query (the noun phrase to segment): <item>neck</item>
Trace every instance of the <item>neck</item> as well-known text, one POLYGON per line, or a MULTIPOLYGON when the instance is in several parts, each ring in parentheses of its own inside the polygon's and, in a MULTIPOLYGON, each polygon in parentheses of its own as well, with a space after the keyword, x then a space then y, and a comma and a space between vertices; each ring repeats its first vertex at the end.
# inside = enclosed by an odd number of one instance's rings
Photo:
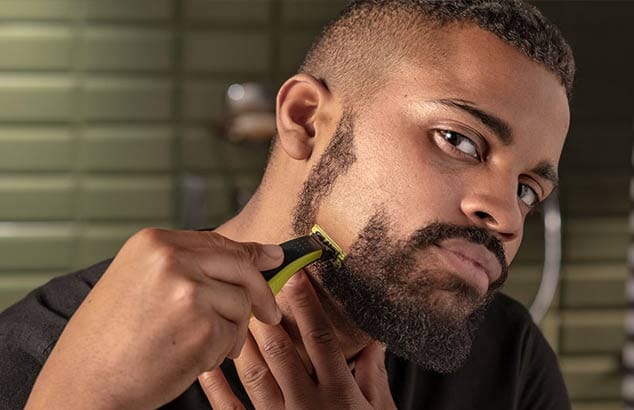
MULTIPOLYGON (((256 196, 247 204, 241 212, 217 228, 216 232, 230 239, 240 242, 281 243, 294 237, 290 222, 290 216, 292 212, 292 205, 284 207, 283 199, 277 198, 275 202, 270 202, 256 196), (272 203, 276 206, 266 206, 272 203)), ((343 313, 341 305, 329 296, 317 278, 306 271, 334 327, 343 353, 347 361, 353 360, 363 347, 369 343, 369 338, 361 333, 343 313)), ((308 370, 312 368, 304 348, 299 330, 283 291, 275 297, 283 313, 282 325, 293 341, 308 370)))

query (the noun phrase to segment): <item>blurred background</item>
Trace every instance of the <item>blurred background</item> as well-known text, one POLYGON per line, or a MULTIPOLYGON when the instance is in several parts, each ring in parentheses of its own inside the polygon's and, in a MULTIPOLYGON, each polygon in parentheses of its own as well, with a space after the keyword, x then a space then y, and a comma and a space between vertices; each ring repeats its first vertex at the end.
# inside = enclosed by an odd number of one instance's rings
MULTIPOLYGON (((258 82, 274 91, 293 73, 314 36, 343 6, 344 0, 0 0, 0 309, 4 309, 34 287, 52 278, 114 255, 127 236, 144 226, 179 227, 214 226, 236 211, 256 188, 265 162, 268 145, 263 142, 230 142, 222 125, 227 123, 227 88, 233 83, 258 82)), ((572 127, 561 165, 562 261, 560 282, 549 310, 540 325, 559 358, 576 410, 622 410, 621 385, 624 371, 621 362, 625 333, 625 282, 628 276, 627 251, 631 233, 628 222, 634 114, 634 62, 633 41, 634 1, 532 1, 561 28, 574 50, 579 70, 572 105, 572 127)), ((539 286, 544 259, 543 218, 537 214, 529 221, 524 246, 513 267, 506 291, 530 307, 539 286)))

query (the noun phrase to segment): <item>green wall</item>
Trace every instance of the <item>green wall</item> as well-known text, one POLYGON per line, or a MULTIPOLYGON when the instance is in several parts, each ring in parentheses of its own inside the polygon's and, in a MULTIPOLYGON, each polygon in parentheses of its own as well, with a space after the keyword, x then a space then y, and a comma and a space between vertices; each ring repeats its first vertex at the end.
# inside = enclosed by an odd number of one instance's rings
MULTIPOLYGON (((180 227, 183 223, 182 177, 195 174, 203 182, 204 224, 216 224, 232 213, 240 197, 254 191, 264 164, 266 147, 232 146, 217 138, 214 125, 222 114, 224 89, 233 82, 258 81, 278 86, 294 69, 308 44, 326 20, 339 10, 344 1, 295 0, 2 0, 0 7, 0 309, 49 278, 113 255, 124 240, 142 226, 180 227)), ((541 326, 558 355, 577 410, 620 408, 620 352, 623 338, 625 259, 629 236, 627 218, 634 87, 632 81, 633 55, 623 47, 632 40, 633 3, 624 1, 534 1, 563 30, 575 50, 579 70, 573 103, 573 125, 561 165, 564 248, 562 279, 554 305, 541 326)), ((513 268, 507 292, 529 305, 538 286, 543 250, 541 223, 538 216, 530 221, 525 244, 513 268)))

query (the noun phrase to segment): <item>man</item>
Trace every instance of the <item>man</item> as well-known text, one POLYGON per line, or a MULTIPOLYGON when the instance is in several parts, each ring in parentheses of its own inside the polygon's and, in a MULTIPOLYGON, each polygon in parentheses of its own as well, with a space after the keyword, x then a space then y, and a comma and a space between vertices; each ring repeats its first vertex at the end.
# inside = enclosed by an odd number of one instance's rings
POLYGON ((352 2, 315 42, 298 73, 283 84, 277 96, 277 134, 261 186, 244 210, 212 232, 188 232, 147 229, 130 238, 113 260, 53 281, 32 293, 0 316, 0 397, 6 407, 45 408, 207 408, 283 408, 564 409, 570 406, 554 353, 520 304, 496 292, 507 278, 507 265, 518 252, 525 218, 557 185, 557 166, 569 125, 569 98, 574 70, 573 54, 559 32, 532 7, 518 1, 361 0, 352 2), (306 232, 317 222, 349 253, 341 269, 322 262, 296 274, 275 300, 259 272, 279 266, 283 254, 275 244, 306 232))

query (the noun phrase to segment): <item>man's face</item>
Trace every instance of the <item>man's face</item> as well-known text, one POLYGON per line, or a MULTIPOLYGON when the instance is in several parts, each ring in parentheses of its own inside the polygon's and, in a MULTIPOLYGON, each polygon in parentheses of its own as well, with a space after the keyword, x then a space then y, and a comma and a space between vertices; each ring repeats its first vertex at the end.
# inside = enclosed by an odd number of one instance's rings
POLYGON ((506 280, 507 266, 516 254, 522 238, 524 221, 528 213, 553 190, 557 166, 569 123, 568 103, 564 88, 550 72, 489 33, 470 26, 445 28, 436 52, 421 51, 393 70, 371 103, 344 114, 328 148, 313 169, 295 211, 294 226, 299 235, 315 222, 323 226, 349 254, 342 270, 323 265, 313 272, 318 282, 361 330, 386 344, 391 350, 434 370, 450 371, 461 365, 468 354, 476 324, 492 295, 506 280))

